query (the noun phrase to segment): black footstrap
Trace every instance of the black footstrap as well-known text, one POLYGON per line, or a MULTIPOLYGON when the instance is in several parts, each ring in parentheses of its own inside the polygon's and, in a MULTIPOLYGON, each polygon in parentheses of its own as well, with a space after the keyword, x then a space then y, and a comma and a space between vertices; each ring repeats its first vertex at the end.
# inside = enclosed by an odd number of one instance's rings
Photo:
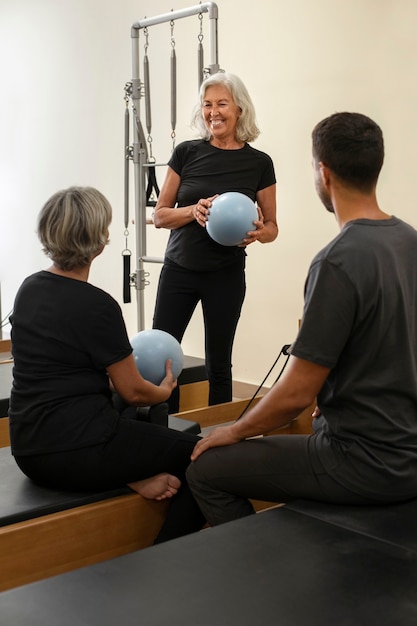
POLYGON ((147 168, 148 176, 148 183, 146 193, 146 206, 151 207, 155 207, 158 200, 153 200, 152 197, 156 195, 156 198, 158 198, 160 192, 157 181, 156 176, 155 165, 151 165, 147 168))

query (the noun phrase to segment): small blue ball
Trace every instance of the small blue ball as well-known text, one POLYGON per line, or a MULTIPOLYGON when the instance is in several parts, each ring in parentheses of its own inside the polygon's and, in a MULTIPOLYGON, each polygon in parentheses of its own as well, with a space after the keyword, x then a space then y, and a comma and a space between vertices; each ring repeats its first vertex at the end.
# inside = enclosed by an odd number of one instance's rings
POLYGON ((258 219, 258 213, 254 202, 247 196, 239 192, 227 192, 218 196, 212 203, 206 224, 206 229, 210 237, 216 242, 225 246, 235 246, 241 243, 246 236, 247 232, 255 229, 253 221, 258 219))
POLYGON ((166 363, 167 359, 172 359, 172 369, 175 380, 181 374, 183 367, 183 352, 180 343, 171 335, 164 331, 156 329, 142 330, 135 335, 130 340, 133 350, 133 354, 136 366, 141 375, 147 380, 158 386, 166 375, 166 363))

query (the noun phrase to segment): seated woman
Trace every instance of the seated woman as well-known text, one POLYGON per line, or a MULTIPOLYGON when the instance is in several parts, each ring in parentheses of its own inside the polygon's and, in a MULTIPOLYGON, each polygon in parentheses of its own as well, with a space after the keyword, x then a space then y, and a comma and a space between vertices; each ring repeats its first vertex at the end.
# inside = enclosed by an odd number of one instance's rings
POLYGON ((152 405, 166 401, 175 387, 170 360, 166 366, 166 376, 159 386, 145 380, 137 371, 120 306, 109 294, 87 282, 92 261, 101 253, 108 241, 112 210, 106 198, 97 189, 73 187, 56 193, 46 203, 39 214, 38 235, 45 253, 52 261, 51 267, 27 277, 18 291, 11 320, 14 369, 9 414, 12 452, 19 467, 31 479, 44 486, 69 490, 104 490, 126 485, 145 497, 158 500, 172 498, 165 522, 157 538, 157 543, 201 529, 205 521, 187 486, 185 472, 198 437, 146 422, 121 417, 111 401, 113 388, 129 405, 140 406, 152 405))

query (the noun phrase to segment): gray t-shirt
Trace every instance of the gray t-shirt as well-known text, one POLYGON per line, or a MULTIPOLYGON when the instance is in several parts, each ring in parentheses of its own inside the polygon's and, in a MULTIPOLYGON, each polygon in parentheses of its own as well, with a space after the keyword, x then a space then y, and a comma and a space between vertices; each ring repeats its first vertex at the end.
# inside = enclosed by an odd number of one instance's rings
POLYGON ((417 231, 396 217, 384 220, 356 220, 348 223, 336 238, 317 255, 311 265, 305 287, 305 303, 302 324, 291 352, 295 356, 331 368, 331 372, 318 397, 318 403, 322 416, 314 424, 317 435, 312 439, 320 461, 339 483, 355 492, 376 498, 402 499, 417 496, 417 231))

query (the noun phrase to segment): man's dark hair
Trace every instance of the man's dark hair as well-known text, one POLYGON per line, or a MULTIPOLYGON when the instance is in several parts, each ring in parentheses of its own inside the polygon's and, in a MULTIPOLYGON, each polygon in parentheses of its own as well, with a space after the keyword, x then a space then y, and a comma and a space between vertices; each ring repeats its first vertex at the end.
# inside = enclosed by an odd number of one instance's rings
POLYGON ((312 133, 313 147, 313 157, 328 167, 339 178, 345 183, 366 193, 370 192, 375 187, 384 159, 384 144, 382 131, 378 125, 367 116, 357 113, 342 112, 331 115, 317 124, 312 133))

